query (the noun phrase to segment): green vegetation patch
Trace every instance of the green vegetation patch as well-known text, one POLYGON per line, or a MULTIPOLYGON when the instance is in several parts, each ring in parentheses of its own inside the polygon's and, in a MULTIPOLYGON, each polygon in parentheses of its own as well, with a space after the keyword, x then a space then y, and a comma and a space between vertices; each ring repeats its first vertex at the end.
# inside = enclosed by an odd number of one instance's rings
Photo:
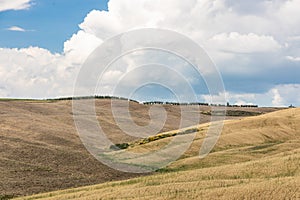
POLYGON ((11 195, 1 195, 0 193, 0 200, 8 200, 13 198, 15 196, 11 195))
POLYGON ((110 149, 116 150, 125 149, 138 145, 141 145, 149 143, 155 141, 165 138, 172 137, 178 135, 182 135, 194 133, 202 130, 203 129, 194 128, 190 128, 188 129, 180 130, 176 132, 175 131, 173 132, 162 133, 139 140, 129 143, 124 143, 112 145, 111 144, 110 149))
POLYGON ((262 114, 264 113, 259 112, 255 112, 239 110, 229 110, 225 111, 221 110, 222 111, 205 111, 201 112, 201 114, 213 116, 244 116, 242 117, 249 116, 257 116, 262 114))

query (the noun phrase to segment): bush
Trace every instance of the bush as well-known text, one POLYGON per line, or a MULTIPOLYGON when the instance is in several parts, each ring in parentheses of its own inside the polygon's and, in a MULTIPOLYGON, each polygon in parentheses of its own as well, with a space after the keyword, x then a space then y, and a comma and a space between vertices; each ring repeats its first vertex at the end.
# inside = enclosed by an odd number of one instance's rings
POLYGON ((117 144, 113 145, 109 148, 114 149, 114 147, 111 147, 114 146, 120 149, 126 149, 130 146, 129 145, 128 143, 120 143, 122 144, 117 144))
POLYGON ((8 200, 13 198, 13 195, 0 195, 0 200, 8 200))

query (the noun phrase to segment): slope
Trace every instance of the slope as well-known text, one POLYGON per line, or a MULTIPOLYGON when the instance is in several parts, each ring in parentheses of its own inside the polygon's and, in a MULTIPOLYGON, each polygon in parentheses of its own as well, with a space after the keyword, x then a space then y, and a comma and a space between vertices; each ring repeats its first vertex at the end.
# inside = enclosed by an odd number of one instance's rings
MULTIPOLYGON (((300 108, 285 110, 254 117, 245 118, 240 120, 235 120, 227 121, 222 134, 213 152, 203 159, 198 158, 199 147, 203 140, 203 133, 199 132, 194 142, 186 153, 182 158, 171 164, 168 168, 164 169, 159 173, 154 175, 132 179, 125 181, 121 181, 106 183, 94 186, 79 188, 32 196, 24 199, 142 199, 186 199, 300 199, 300 108)), ((170 138, 165 138, 145 144, 135 146, 127 150, 140 151, 146 151, 170 138)), ((199 125, 204 128, 207 124, 199 125)))
MULTIPOLYGON (((72 102, 67 100, 63 101, 44 101, 22 100, 0 100, 0 196, 21 196, 62 189, 95 184, 109 181, 126 179, 137 176, 136 174, 123 173, 112 169, 100 163, 89 154, 82 144, 77 134, 72 115, 72 102)), ((117 143, 128 142, 132 141, 136 139, 123 133, 114 120, 111 110, 111 99, 98 99, 96 102, 96 111, 99 122, 101 126, 111 140, 117 143)), ((147 125, 149 122, 149 109, 151 106, 130 102, 130 113, 133 120, 140 125, 147 125)), ((165 108, 168 114, 168 118, 162 131, 176 130, 180 120, 180 110, 179 106, 166 105, 165 108)), ((273 108, 242 108, 254 112, 270 112, 279 109, 273 108)), ((127 102, 119 100, 115 100, 116 105, 123 108, 127 102)), ((203 115, 201 124, 209 120, 209 116, 203 115)), ((209 107, 201 107, 202 112, 210 109, 209 107)))

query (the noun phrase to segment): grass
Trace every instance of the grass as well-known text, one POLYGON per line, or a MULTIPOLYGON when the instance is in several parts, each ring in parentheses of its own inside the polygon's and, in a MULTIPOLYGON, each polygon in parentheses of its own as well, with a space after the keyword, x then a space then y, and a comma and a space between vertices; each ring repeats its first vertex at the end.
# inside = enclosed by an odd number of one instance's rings
POLYGON ((124 143, 112 145, 111 144, 110 149, 122 149, 133 148, 140 145, 144 145, 161 139, 173 137, 179 135, 184 135, 194 133, 205 130, 197 127, 189 127, 187 128, 181 129, 179 130, 166 132, 164 133, 160 133, 156 135, 145 138, 135 141, 127 143, 124 143))
POLYGON ((269 197, 273 199, 296 199, 299 194, 299 173, 298 165, 299 167, 300 151, 292 151, 289 155, 284 156, 281 154, 269 158, 256 161, 251 161, 240 164, 234 164, 208 168, 159 174, 125 181, 108 183, 95 186, 81 188, 56 192, 38 195, 27 198, 28 199, 138 199, 143 196, 146 199, 178 199, 183 198, 196 199, 200 198, 207 199, 214 199, 218 198, 225 199, 241 199, 242 196, 245 199, 262 199, 262 197, 269 197), (278 168, 281 170, 273 170, 278 168))
POLYGON ((28 102, 51 102, 51 100, 36 99, 25 99, 11 98, 0 98, 0 101, 8 101, 6 102, 13 101, 28 102))
POLYGON ((27 198, 28 199, 124 199, 138 199, 143 196, 146 199, 158 199, 185 198, 195 199, 199 198, 212 199, 220 198, 225 199, 240 199, 241 196, 245 199, 261 199, 261 197, 274 197, 271 199, 283 199, 287 197, 294 200, 299 194, 299 169, 300 153, 299 149, 284 155, 281 153, 269 158, 253 161, 246 162, 239 164, 231 164, 215 167, 174 172, 163 173, 146 177, 136 178, 131 180, 108 183, 95 186, 81 188, 56 192, 38 195, 27 198))
POLYGON ((0 200, 8 200, 13 198, 13 195, 0 195, 0 200))
MULTIPOLYGON (((199 159, 198 155, 199 147, 203 140, 203 135, 205 131, 205 124, 199 130, 195 140, 188 151, 178 160, 172 163, 166 168, 158 170, 157 174, 123 181, 118 181, 92 186, 59 191, 20 198, 21 199, 52 199, 81 199, 85 200, 96 199, 216 199, 300 199, 300 109, 292 109, 260 116, 247 118, 242 120, 234 120, 226 122, 222 135, 217 144, 215 151, 203 159, 199 159)), ((132 150, 139 151, 150 149, 158 145, 163 144, 171 138, 163 138, 146 144, 133 146, 132 150)))
POLYGON ((205 115, 224 116, 257 116, 263 114, 260 112, 256 112, 240 110, 228 110, 226 111, 202 111, 201 113, 205 115))

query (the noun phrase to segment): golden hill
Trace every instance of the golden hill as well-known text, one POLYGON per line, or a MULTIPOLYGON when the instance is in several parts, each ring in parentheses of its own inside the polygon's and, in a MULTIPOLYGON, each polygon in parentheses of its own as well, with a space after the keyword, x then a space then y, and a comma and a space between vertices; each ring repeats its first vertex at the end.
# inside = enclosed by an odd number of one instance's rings
MULTIPOLYGON (((115 180, 120 180, 138 176, 137 174, 124 173, 112 169, 102 164, 90 155, 82 144, 77 134, 72 115, 72 101, 43 101, 21 100, 0 100, 0 199, 5 197, 29 195, 44 192, 89 185, 115 180)), ((108 135, 109 138, 116 143, 129 142, 133 141, 137 139, 122 132, 115 122, 111 110, 111 99, 98 99, 96 102, 96 113, 101 126, 108 135)), ((151 106, 130 102, 130 112, 133 119, 138 125, 146 125, 149 121, 149 117, 148 113, 151 106)), ((162 132, 178 129, 178 125, 180 120, 180 106, 165 105, 168 117, 162 132)), ((265 113, 277 110, 276 108, 240 108, 248 112, 260 112, 265 113)), ((201 123, 207 122, 210 116, 203 114, 201 123)), ((119 100, 115 100, 117 105, 120 107, 124 106, 124 101, 119 100)), ((202 106, 201 111, 209 111, 210 107, 202 106)), ((235 110, 239 108, 231 108, 235 110)))
MULTIPOLYGON (((22 199, 258 199, 300 199, 300 108, 284 110, 259 116, 245 118, 243 119, 226 121, 222 134, 218 142, 213 151, 208 156, 203 159, 198 158, 199 148, 203 140, 207 124, 197 126, 202 127, 198 133, 195 140, 188 151, 180 159, 158 173, 153 175, 122 181, 111 182, 98 185, 54 192, 37 195, 22 199)), ((168 137, 141 145, 135 145, 125 151, 148 151, 157 146, 161 146, 171 138, 168 137)))

